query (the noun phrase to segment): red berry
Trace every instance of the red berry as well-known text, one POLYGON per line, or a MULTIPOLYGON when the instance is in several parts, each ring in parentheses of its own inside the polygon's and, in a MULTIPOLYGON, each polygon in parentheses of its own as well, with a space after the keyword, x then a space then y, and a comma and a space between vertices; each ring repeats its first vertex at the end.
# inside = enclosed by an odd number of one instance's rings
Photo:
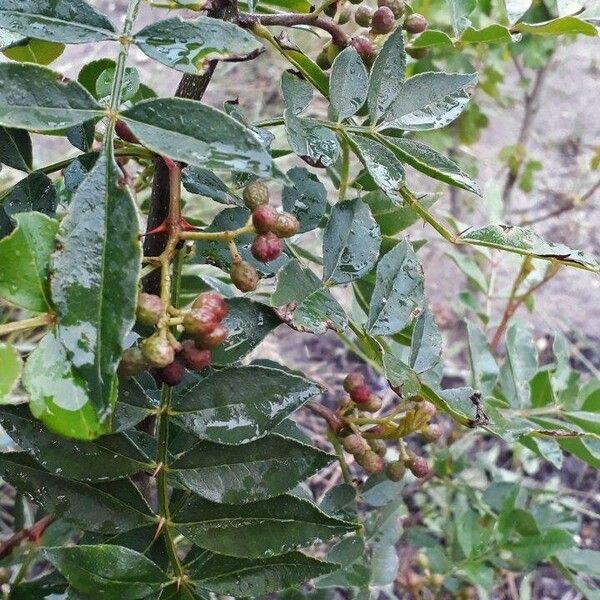
POLYGON ((205 335, 201 336, 195 340, 196 346, 203 349, 212 349, 222 345, 225 340, 226 340, 228 335, 228 331, 223 325, 219 324, 213 331, 205 335))
POLYGON ((173 362, 163 368, 157 369, 156 374, 159 381, 169 386, 176 386, 181 382, 184 376, 185 372, 183 364, 178 360, 174 360, 173 362))
POLYGON ((407 16, 403 25, 403 27, 408 33, 415 34, 421 33, 427 29, 428 23, 424 16, 418 13, 414 13, 407 16))
POLYGON ((279 214, 276 209, 268 205, 261 205, 252 212, 252 222, 257 233, 266 233, 272 231, 275 226, 279 214))
POLYGON ((368 448, 367 443, 363 437, 356 433, 353 433, 343 438, 342 443, 345 450, 351 454, 356 455, 360 455, 364 453, 368 448))
POLYGON ((268 204, 269 200, 269 191, 266 185, 260 181, 254 181, 245 186, 243 193, 243 199, 246 206, 248 208, 252 211, 256 210, 259 206, 268 204))
POLYGON ((396 19, 401 17, 405 10, 405 5, 404 0, 378 0, 377 4, 379 7, 386 6, 391 9, 396 19))
POLYGON ((372 31, 377 34, 386 34, 392 31, 395 25, 395 19, 394 14, 391 9, 386 6, 380 6, 373 14, 371 24, 372 31))
POLYGON ((347 375, 343 383, 343 387, 346 392, 351 392, 354 388, 365 385, 365 381, 364 376, 358 372, 354 372, 347 375))
POLYGON ((282 246, 278 237, 273 233, 270 232, 256 236, 251 246, 251 253, 256 259, 262 262, 271 262, 280 256, 282 251, 282 246))
POLYGON ((191 308, 209 308, 214 314, 215 318, 219 321, 224 319, 228 312, 227 304, 224 299, 219 293, 212 291, 208 291, 200 294, 194 301, 191 308))
POLYGON ((421 456, 414 456, 409 462, 408 467, 415 477, 420 478, 425 478, 429 473, 429 467, 427 462, 425 458, 421 456))
POLYGON ((365 64, 365 65, 370 66, 375 57, 375 48, 371 41, 367 37, 358 35, 360 36, 353 37, 350 43, 354 47, 361 58, 365 64))
POLYGON ((193 371, 200 371, 208 366, 211 361, 211 354, 209 350, 197 348, 193 340, 183 340, 181 352, 179 356, 187 368, 193 371))
POLYGON ((259 276, 255 268, 245 261, 239 261, 232 264, 230 272, 230 276, 233 284, 242 292, 248 292, 253 291, 257 288, 259 280, 259 276))
POLYGON ((418 412, 425 415, 429 418, 433 417, 436 414, 437 410, 434 404, 428 401, 424 400, 424 401, 420 402, 418 406, 418 412))
POLYGON ((367 386, 363 385, 358 386, 353 388, 350 392, 350 396, 353 401, 357 404, 363 404, 368 402, 370 398, 371 394, 370 390, 367 386))
POLYGON ((200 308, 192 308, 184 315, 183 326, 186 332, 193 337, 198 338, 211 332, 218 326, 218 320, 212 309, 205 307, 200 308))
POLYGON ((158 334, 156 334, 142 341, 141 347, 143 355, 150 365, 157 368, 161 368, 165 367, 173 362, 175 354, 174 349, 168 340, 158 334))
POLYGON ((136 318, 138 323, 145 326, 156 326, 162 315, 162 309, 161 300, 159 296, 153 294, 143 293, 139 293, 136 312, 136 318))
POLYGON ((366 472, 371 474, 381 472, 384 467, 384 462, 383 458, 373 451, 368 449, 363 455, 357 457, 357 461, 363 468, 366 472))
POLYGON ((283 212, 278 215, 273 231, 280 238, 288 238, 298 233, 299 227, 300 226, 297 218, 289 212, 283 212))

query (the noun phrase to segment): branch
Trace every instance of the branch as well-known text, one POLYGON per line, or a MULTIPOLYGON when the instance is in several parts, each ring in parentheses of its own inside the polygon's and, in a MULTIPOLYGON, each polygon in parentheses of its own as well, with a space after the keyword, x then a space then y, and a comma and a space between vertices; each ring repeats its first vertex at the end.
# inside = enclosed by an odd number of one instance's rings
POLYGON ((15 547, 28 538, 33 541, 37 541, 41 536, 45 530, 55 519, 52 515, 46 515, 35 523, 30 529, 23 529, 16 533, 7 540, 0 544, 0 560, 4 558, 12 552, 15 547))

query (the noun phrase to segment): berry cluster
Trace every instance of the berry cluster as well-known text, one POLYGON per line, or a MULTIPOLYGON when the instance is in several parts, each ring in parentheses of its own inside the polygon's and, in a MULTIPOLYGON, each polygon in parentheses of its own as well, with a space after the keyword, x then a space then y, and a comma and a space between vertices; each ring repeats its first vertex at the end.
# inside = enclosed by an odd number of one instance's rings
POLYGON ((186 368, 193 371, 200 371, 211 364, 211 350, 221 345, 227 338, 228 332, 222 322, 227 314, 227 306, 222 296, 216 292, 209 291, 200 294, 194 301, 189 309, 177 312, 181 315, 174 319, 183 326, 184 333, 190 337, 180 342, 172 335, 167 328, 160 328, 161 321, 164 317, 160 296, 141 292, 138 298, 137 315, 137 324, 143 327, 159 327, 158 331, 143 340, 140 345, 129 348, 123 354, 119 368, 120 374, 124 376, 134 376, 150 367, 157 382, 173 386, 181 382, 186 368))
MULTIPOLYGON (((244 189, 243 194, 244 205, 252 212, 252 225, 257 235, 254 239, 250 249, 253 256, 256 260, 266 263, 276 260, 281 254, 282 250, 281 239, 290 237, 298 233, 299 223, 295 216, 287 212, 278 212, 273 206, 269 205, 269 192, 267 186, 261 181, 250 182, 244 189)), ((238 256, 233 257, 230 275, 232 281, 237 288, 244 292, 255 291, 259 281, 259 276, 255 268, 238 256)))
POLYGON ((426 459, 407 450, 403 438, 410 433, 418 433, 426 443, 438 440, 443 433, 440 425, 430 422, 437 410, 433 404, 417 396, 402 405, 402 410, 394 410, 386 417, 374 418, 370 416, 382 408, 382 399, 372 392, 361 373, 355 372, 346 376, 343 386, 348 395, 342 398, 336 416, 342 424, 337 434, 345 451, 353 455, 357 463, 368 473, 376 473, 384 471, 391 481, 400 481, 408 468, 416 478, 425 478, 429 473, 429 467, 426 459), (398 440, 399 459, 386 463, 387 445, 385 440, 398 440))

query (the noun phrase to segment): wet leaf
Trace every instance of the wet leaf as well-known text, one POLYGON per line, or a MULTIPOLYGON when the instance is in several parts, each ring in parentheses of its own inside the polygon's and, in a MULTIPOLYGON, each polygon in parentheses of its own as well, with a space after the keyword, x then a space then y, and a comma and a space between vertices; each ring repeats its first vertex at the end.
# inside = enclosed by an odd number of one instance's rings
POLYGON ((29 172, 32 167, 32 149, 31 140, 28 132, 22 130, 2 127, 0 127, 0 163, 19 170, 29 172))
POLYGON ((513 30, 522 33, 528 33, 536 35, 549 36, 554 36, 566 34, 572 35, 581 34, 589 36, 598 36, 598 31, 594 25, 574 16, 566 16, 555 19, 541 23, 530 24, 521 22, 513 26, 513 30))
POLYGON ((405 81, 397 96, 384 115, 384 123, 380 128, 385 129, 391 127, 395 127, 406 130, 426 130, 444 127, 458 117, 470 99, 470 92, 477 82, 477 74, 469 74, 426 72, 414 76, 405 81))
POLYGON ((38 39, 68 43, 79 43, 99 41, 117 38, 114 27, 107 17, 97 11, 88 4, 82 0, 54 0, 50 2, 35 0, 0 0, 0 26, 23 35, 38 39))
POLYGON ((75 524, 80 529, 108 534, 115 534, 153 523, 154 519, 136 487, 128 479, 102 484, 92 484, 70 480, 48 473, 31 458, 24 453, 2 453, 0 457, 0 472, 3 478, 36 503, 46 512, 75 524))
POLYGON ((114 432, 127 431, 144 419, 152 414, 155 414, 159 404, 159 398, 160 392, 157 388, 153 377, 148 373, 144 373, 136 378, 132 377, 124 378, 119 381, 119 391, 112 424, 114 432))
POLYGON ((299 232, 303 233, 315 229, 319 225, 327 210, 327 192, 325 186, 321 183, 316 175, 301 167, 294 167, 287 172, 287 177, 293 184, 284 186, 282 193, 282 204, 285 211, 290 212, 297 218, 300 224, 299 232))
POLYGON ((190 193, 204 196, 223 204, 242 206, 242 200, 233 194, 225 183, 209 169, 197 167, 185 167, 182 172, 182 183, 185 189, 190 193))
POLYGON ((185 388, 182 393, 175 395, 172 402, 173 420, 199 437, 222 444, 239 444, 254 440, 267 434, 284 418, 320 392, 319 388, 308 380, 278 369, 256 366, 247 366, 226 369, 212 374, 185 388))
POLYGON ((402 198, 398 190, 404 184, 405 178, 405 174, 404 167, 392 151, 383 144, 369 137, 360 135, 352 135, 350 138, 352 144, 359 157, 377 186, 393 201, 400 206, 403 202, 402 198))
POLYGON ((311 102, 313 97, 313 87, 307 81, 286 70, 282 75, 281 82, 281 88, 284 104, 293 114, 297 115, 303 112, 311 102))
POLYGON ((368 332, 372 335, 390 335, 398 332, 405 328, 410 322, 420 314, 426 305, 422 269, 410 244, 406 241, 402 241, 384 256, 380 260, 377 267, 375 288, 370 302, 367 326, 368 332))
POLYGON ((368 105, 371 124, 376 124, 385 113, 398 95, 404 81, 406 65, 406 56, 404 48, 402 30, 399 28, 387 38, 372 67, 369 81, 368 96, 368 105))
POLYGON ((0 363, 3 367, 0 371, 0 404, 10 400, 10 395, 20 377, 22 369, 22 361, 19 353, 15 348, 8 344, 0 343, 0 363))
POLYGON ((230 505, 218 504, 196 497, 189 500, 173 517, 174 527, 195 544, 210 551, 225 555, 246 558, 260 558, 282 554, 319 542, 324 542, 335 536, 344 534, 355 529, 356 525, 327 515, 309 501, 290 495, 282 495, 271 499, 239 505, 230 505))
POLYGON ((281 323, 271 308, 262 304, 254 302, 247 298, 235 298, 227 301, 228 313, 223 322, 228 331, 228 336, 224 344, 212 351, 212 363, 218 365, 232 364, 245 356, 260 344, 265 337, 281 323))
POLYGON ((417 170, 432 178, 481 195, 480 187, 451 160, 437 152, 425 144, 414 140, 387 137, 386 139, 392 150, 400 160, 407 163, 417 170))
POLYGON ((194 562, 190 574, 191 581, 200 589, 237 597, 257 597, 284 589, 297 587, 308 580, 328 573, 338 568, 338 564, 325 562, 305 555, 299 552, 288 553, 277 557, 261 559, 242 559, 217 555, 207 552, 194 562))
POLYGON ((26 405, 0 407, 0 421, 4 429, 19 446, 26 451, 48 471, 65 478, 91 482, 107 481, 131 475, 142 470, 151 470, 153 463, 132 439, 123 434, 106 435, 93 442, 79 442, 75 444, 70 440, 50 432, 38 421, 34 419, 26 405))
POLYGON ((298 117, 289 109, 285 109, 284 116, 287 138, 293 152, 304 159, 312 166, 324 168, 332 165, 337 159, 340 153, 339 143, 334 133, 329 129, 320 124, 319 120, 298 117))
POLYGON ((347 318, 342 308, 317 276, 308 267, 303 267, 296 261, 290 261, 279 273, 277 287, 271 298, 273 306, 279 307, 279 316, 298 330, 320 334, 325 333, 328 328, 343 330, 347 323, 347 318))
POLYGON ((467 321, 466 325, 469 345, 469 355, 472 379, 472 383, 484 396, 488 396, 492 391, 498 379, 499 369, 495 359, 491 353, 486 339, 483 333, 471 322, 467 321))
POLYGON ((98 544, 96 545, 82 545, 71 547, 52 547, 43 549, 44 557, 55 566, 74 588, 93 597, 101 597, 107 600, 140 600, 156 594, 170 579, 158 566, 144 555, 122 546, 98 544))
POLYGON ((62 130, 94 118, 103 116, 102 110, 93 97, 79 84, 73 81, 64 82, 61 75, 44 67, 30 64, 0 63, 0 125, 30 130, 42 130, 53 131, 62 130))
POLYGON ((527 256, 549 260, 555 260, 564 264, 600 273, 600 263, 592 256, 580 250, 574 250, 562 244, 546 241, 529 228, 516 226, 498 225, 489 225, 478 228, 470 228, 463 232, 458 239, 461 242, 508 251, 527 256))
POLYGON ((469 26, 461 33, 460 41, 464 43, 475 43, 512 42, 512 37, 508 28, 498 24, 494 24, 478 29, 469 26))
POLYGON ((371 576, 368 551, 363 537, 356 535, 345 538, 331 548, 327 555, 327 559, 333 563, 337 563, 338 569, 329 574, 318 578, 315 582, 315 588, 320 589, 336 587, 349 588, 364 588, 369 585, 371 576))
MULTIPOLYGON (((95 92, 91 93, 102 102, 108 102, 111 96, 114 78, 116 73, 116 65, 111 65, 104 69, 99 75, 95 83, 95 92)), ((125 67, 122 77, 121 102, 125 102, 135 97, 140 87, 140 83, 139 72, 133 67, 125 67)))
POLYGON ((473 427, 484 425, 488 423, 480 395, 473 388, 467 387, 454 388, 445 390, 435 389, 423 384, 421 388, 421 392, 425 398, 431 402, 439 409, 445 412, 464 426, 473 427))
POLYGON ((519 20, 531 6, 533 0, 504 0, 507 15, 510 23, 512 24, 519 20))
POLYGON ((233 118, 220 111, 196 101, 179 98, 157 98, 143 101, 122 113, 122 119, 143 144, 156 152, 195 166, 228 171, 235 170, 252 172, 257 175, 270 175, 272 164, 271 157, 256 134, 233 118))
POLYGON ((357 51, 350 45, 340 53, 335 59, 332 66, 330 81, 330 105, 329 109, 332 119, 339 122, 354 115, 362 106, 367 98, 368 74, 363 62, 357 51))
POLYGON ((250 33, 233 23, 205 16, 201 16, 194 20, 183 20, 176 17, 152 23, 134 35, 134 41, 141 50, 152 59, 184 73, 201 74, 209 61, 244 56, 260 48, 261 44, 250 33))
POLYGON ((26 38, 20 43, 15 44, 1 51, 8 59, 23 63, 32 63, 40 65, 48 65, 62 55, 65 49, 65 44, 31 38, 26 38))
POLYGON ((51 311, 51 306, 48 282, 50 256, 54 248, 54 241, 58 226, 58 222, 36 212, 18 214, 14 216, 17 226, 11 234, 0 240, 0 263, 2 267, 0 274, 0 297, 20 307, 36 312, 44 312, 51 311))
POLYGON ((23 213, 32 211, 36 211, 50 217, 54 217, 56 212, 56 207, 58 203, 58 197, 54 186, 51 180, 47 175, 37 171, 30 174, 15 185, 4 198, 4 200, 0 206, 9 216, 18 213, 23 213))
POLYGON ((455 36, 459 36, 472 22, 467 18, 474 10, 476 6, 476 0, 445 0, 450 13, 450 19, 455 36))
POLYGON ((412 40, 411 45, 412 48, 425 48, 438 46, 445 47, 453 47, 453 42, 449 35, 445 32, 433 29, 427 29, 422 33, 420 34, 412 40))
POLYGON ((348 283, 361 277, 372 269, 377 261, 381 239, 379 227, 371 214, 369 207, 360 198, 356 198, 338 203, 332 207, 331 214, 323 235, 323 281, 327 284, 341 284, 348 283))
MULTIPOLYGON (((440 365, 440 360, 442 349, 442 340, 441 335, 430 308, 426 308, 415 322, 411 338, 411 345, 409 363, 419 377, 421 381, 432 383, 430 379, 433 370, 435 372, 440 365)), ((436 385, 439 384, 439 378, 434 375, 433 379, 436 385)))
POLYGON ((288 491, 300 482, 313 475, 333 461, 334 457, 313 447, 277 434, 272 434, 247 444, 234 446, 226 446, 206 441, 199 442, 186 453, 179 457, 169 468, 169 478, 173 484, 183 486, 202 497, 212 501, 224 504, 242 504, 272 498, 288 491))
POLYGON ((141 256, 136 209, 129 191, 118 184, 117 166, 111 154, 101 156, 92 170, 76 191, 59 232, 61 248, 53 257, 52 295, 57 315, 57 336, 65 348, 74 368, 85 380, 91 401, 101 424, 108 420, 114 406, 116 391, 116 369, 124 348, 124 340, 134 324, 141 256))

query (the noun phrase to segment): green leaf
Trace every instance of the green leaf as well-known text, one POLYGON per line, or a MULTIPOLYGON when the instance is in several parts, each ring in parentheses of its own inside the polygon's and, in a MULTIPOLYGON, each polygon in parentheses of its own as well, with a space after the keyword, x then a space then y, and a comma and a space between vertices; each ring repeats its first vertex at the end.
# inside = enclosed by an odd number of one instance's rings
POLYGON ((546 241, 530 229, 524 227, 503 225, 490 225, 478 228, 470 228, 461 234, 457 241, 475 245, 493 248, 541 259, 555 261, 571 266, 600 273, 600 263, 592 256, 580 250, 574 250, 562 244, 546 241))
POLYGON ((550 529, 538 534, 524 537, 520 540, 515 542, 511 542, 508 548, 518 560, 528 563, 536 563, 543 560, 558 551, 570 548, 574 546, 574 541, 572 535, 566 531, 558 529, 550 529))
POLYGON ((289 109, 284 109, 284 116, 287 139, 293 152, 312 166, 324 168, 333 165, 340 155, 340 149, 338 141, 334 133, 329 129, 325 127, 316 119, 300 118, 289 109))
POLYGON ((50 2, 35 0, 0 0, 0 26, 16 32, 22 35, 45 40, 69 43, 81 43, 99 41, 110 39, 118 39, 114 27, 107 17, 97 11, 88 4, 82 0, 54 0, 50 2))
POLYGON ((0 297, 20 307, 37 312, 46 312, 51 310, 51 305, 49 297, 48 280, 50 256, 54 249, 54 240, 58 227, 58 222, 36 212, 15 215, 16 227, 11 234, 0 240, 0 262, 2 269, 0 276, 0 297))
POLYGON ((284 418, 320 392, 318 387, 308 380, 282 370, 258 366, 247 366, 227 369, 214 373, 203 379, 199 379, 174 396, 172 403, 173 420, 199 437, 218 443, 233 445, 252 441, 267 434, 284 418))
POLYGON ((30 396, 30 407, 34 416, 39 419, 52 431, 64 436, 87 440, 93 439, 105 432, 107 428, 101 425, 89 397, 85 382, 79 374, 74 371, 72 364, 68 361, 65 348, 51 331, 41 341, 28 358, 23 375, 23 384, 30 396))
POLYGON ((243 56, 259 49, 262 45, 250 33, 233 23, 205 16, 201 16, 194 20, 183 20, 176 17, 152 23, 134 35, 134 41, 141 50, 152 59, 184 73, 201 74, 209 61, 243 56))
POLYGON ((398 332, 405 328, 423 309, 425 305, 424 286, 422 269, 410 244, 404 240, 398 244, 379 261, 376 273, 376 281, 369 308, 367 327, 368 332, 372 335, 390 335, 398 332))
POLYGON ((404 49, 402 29, 399 28, 387 38, 374 63, 370 75, 367 101, 371 123, 376 124, 385 113, 396 98, 403 85, 406 66, 406 55, 404 49))
POLYGON ((272 434, 248 444, 233 446, 225 446, 204 441, 197 444, 170 465, 168 475, 172 484, 182 486, 211 501, 226 504, 240 504, 262 500, 277 496, 288 491, 300 482, 313 475, 333 461, 334 457, 311 446, 277 434, 272 434))
POLYGON ((481 400, 477 393, 473 388, 467 387, 455 388, 443 390, 435 389, 423 384, 421 388, 421 392, 425 398, 433 403, 438 409, 442 410, 463 425, 470 427, 474 427, 487 424, 488 420, 484 412, 481 400))
POLYGON ((305 555, 299 552, 290 553, 275 557, 262 559, 242 559, 217 555, 207 552, 201 558, 194 562, 189 578, 198 588, 216 593, 238 597, 258 597, 284 589, 297 587, 311 579, 329 573, 338 568, 337 564, 325 562, 305 555))
POLYGON ((309 501, 290 495, 282 495, 271 499, 239 505, 230 505, 218 504, 196 497, 191 499, 176 513, 172 516, 175 528, 195 544, 210 551, 225 555, 246 558, 258 558, 282 554, 319 542, 325 542, 335 536, 344 534, 355 529, 356 525, 327 515, 309 501))
POLYGON ((0 458, 0 472, 5 480, 43 508, 44 511, 56 517, 70 521, 83 530, 111 534, 115 534, 153 523, 154 519, 138 490, 129 480, 125 479, 103 484, 91 484, 70 480, 48 473, 27 455, 19 453, 1 453, 0 458))
POLYGON ((48 65, 61 56, 65 49, 65 44, 31 38, 25 38, 22 42, 12 45, 8 48, 3 49, 2 52, 6 57, 17 62, 24 63, 32 63, 40 65, 48 65))
POLYGON ((363 276, 373 268, 377 261, 381 239, 379 227, 372 216, 368 205, 359 198, 340 202, 333 206, 323 237, 323 281, 327 284, 341 284, 348 283, 363 276))
POLYGON ((387 351, 380 349, 385 376, 388 381, 391 388, 403 397, 410 398, 418 395, 421 390, 421 383, 415 371, 407 364, 395 353, 391 351, 387 351))
POLYGON ((532 4, 532 0, 504 0, 506 11, 510 24, 512 24, 519 20, 525 13, 529 9, 532 4))
POLYGON ((445 0, 450 13, 450 19, 454 34, 456 36, 460 35, 472 22, 467 18, 474 10, 476 6, 476 0, 445 0))
POLYGON ((362 106, 367 98, 368 74, 363 61, 356 50, 351 45, 336 56, 332 66, 330 81, 330 113, 333 120, 339 122, 354 115, 362 106))
POLYGON ((152 470, 153 463, 132 439, 123 434, 104 435, 94 442, 78 442, 75 452, 72 441, 50 432, 38 421, 34 420, 26 405, 0 407, 0 421, 13 440, 26 451, 48 471, 65 478, 93 482, 107 481, 130 475, 143 470, 152 470))
POLYGON ((254 302, 247 298, 235 298, 227 301, 228 313, 223 322, 228 331, 228 336, 224 344, 212 351, 212 363, 216 365, 231 364, 241 359, 258 346, 267 335, 281 323, 280 319, 276 316, 271 308, 262 304, 254 302))
POLYGON ((349 138, 353 147, 377 186, 392 200, 399 205, 403 203, 399 190, 405 182, 405 174, 404 167, 392 151, 380 142, 366 136, 358 135, 351 135, 349 138))
POLYGON ((0 364, 2 364, 2 368, 0 371, 0 404, 10 400, 10 395, 20 377, 22 369, 22 361, 19 352, 11 346, 0 342, 0 364))
POLYGON ((600 552, 597 550, 578 548, 571 548, 557 552, 557 558, 566 566, 572 570, 579 573, 584 573, 595 578, 600 578, 600 552))
POLYGON ((406 130, 426 130, 444 127, 458 117, 470 99, 470 90, 477 84, 477 74, 426 72, 414 76, 405 81, 397 96, 384 115, 384 124, 379 127, 383 129, 394 127, 406 130))
MULTIPOLYGON (((327 98, 329 94, 329 81, 328 76, 316 63, 300 50, 288 49, 285 52, 287 58, 289 58, 302 74, 307 81, 309 82, 327 98)), ((288 9, 288 4, 286 1, 286 9, 288 9)))
POLYGON ((433 29, 426 29, 423 33, 419 34, 416 38, 412 40, 411 45, 412 48, 427 48, 436 46, 449 47, 453 46, 452 40, 446 32, 433 29))
POLYGON ((71 547, 52 547, 43 549, 44 557, 55 566, 74 588, 93 597, 101 597, 107 600, 136 600, 146 598, 150 595, 155 595, 170 579, 156 564, 142 554, 122 546, 98 544, 99 545, 82 545, 71 547))
POLYGON ((301 266, 297 261, 293 260, 288 263, 279 273, 276 290, 271 297, 272 304, 279 308, 277 315, 297 330, 320 334, 325 333, 329 327, 340 331, 346 327, 347 319, 343 309, 319 279, 309 268, 301 266))
POLYGON ((405 162, 417 170, 432 178, 481 195, 481 191, 479 187, 461 168, 448 158, 440 154, 422 142, 407 139, 386 137, 391 149, 401 161, 405 162))
MULTIPOLYGON (((427 307, 415 322, 411 339, 411 348, 409 360, 410 365, 418 376, 422 379, 434 370, 440 365, 440 359, 442 348, 442 338, 432 313, 427 307)), ((437 376, 435 378, 436 383, 439 383, 437 376)))
POLYGON ((589 36, 597 36, 598 32, 595 26, 591 23, 585 21, 574 16, 566 16, 541 23, 530 24, 521 22, 513 26, 513 30, 522 33, 528 33, 536 35, 549 36, 556 36, 566 34, 581 34, 589 36))
POLYGON ((29 172, 32 168, 32 146, 29 134, 23 130, 0 127, 0 163, 19 170, 29 172))
POLYGON ((50 178, 41 172, 35 171, 17 183, 4 198, 1 208, 10 216, 15 214, 36 211, 50 217, 54 217, 56 212, 56 207, 58 203, 58 198, 56 190, 50 178))
POLYGON ((226 184, 209 169, 188 166, 182 170, 182 183, 185 189, 190 193, 204 196, 222 204, 242 206, 242 200, 232 193, 226 184))
POLYGON ((33 130, 59 131, 97 117, 103 116, 103 111, 92 96, 78 82, 63 80, 61 75, 43 67, 31 64, 0 63, 0 124, 5 126, 33 130))
POLYGON ((160 392, 156 387, 153 377, 148 373, 144 373, 136 378, 132 377, 124 378, 119 381, 119 392, 113 420, 113 431, 117 432, 129 430, 142 420, 156 413, 159 403, 159 398, 160 392))
POLYGON ((499 370, 498 366, 494 357, 491 353, 486 339, 483 333, 471 322, 467 321, 466 323, 469 347, 469 355, 473 385, 485 396, 490 395, 496 384, 498 378, 499 370))
MULTIPOLYGON (((102 102, 108 102, 111 98, 113 83, 116 72, 116 65, 111 65, 104 69, 99 75, 95 83, 95 93, 92 94, 102 102)), ((132 99, 138 92, 140 85, 139 72, 134 67, 126 67, 123 72, 122 78, 121 102, 125 102, 132 99)))
POLYGON ((512 37, 509 29, 503 25, 497 24, 493 24, 479 29, 475 29, 470 26, 466 27, 459 40, 464 43, 482 43, 505 42, 509 43, 512 42, 512 37))
POLYGON ((141 256, 136 209, 128 189, 118 185, 117 166, 111 153, 100 157, 93 169, 76 191, 59 232, 61 250, 54 256, 53 265, 52 293, 57 315, 57 334, 76 370, 83 378, 89 391, 89 397, 101 423, 110 418, 116 395, 116 371, 124 346, 124 340, 134 324, 141 256))
POLYGON ((284 71, 281 78, 281 88, 284 104, 293 114, 297 115, 303 112, 311 102, 313 97, 313 87, 306 81, 293 73, 288 71, 284 71))
POLYGON ((403 499, 395 499, 380 510, 369 534, 368 543, 371 547, 371 586, 384 586, 393 584, 398 572, 399 562, 396 546, 403 532, 402 520, 406 517, 408 512, 403 499))
POLYGON ((270 155, 254 132, 241 124, 235 119, 220 111, 196 101, 179 98, 157 98, 140 102, 121 114, 122 119, 142 143, 154 151, 180 161, 196 166, 228 171, 235 170, 252 172, 257 175, 270 175, 272 164, 270 155), (186 119, 180 119, 185 113, 186 119))
POLYGON ((294 167, 287 172, 287 176, 292 185, 284 185, 282 192, 282 205, 284 210, 293 214, 298 220, 300 224, 299 233, 310 231, 318 227, 327 210, 327 192, 325 186, 321 183, 316 175, 301 167, 294 167))

